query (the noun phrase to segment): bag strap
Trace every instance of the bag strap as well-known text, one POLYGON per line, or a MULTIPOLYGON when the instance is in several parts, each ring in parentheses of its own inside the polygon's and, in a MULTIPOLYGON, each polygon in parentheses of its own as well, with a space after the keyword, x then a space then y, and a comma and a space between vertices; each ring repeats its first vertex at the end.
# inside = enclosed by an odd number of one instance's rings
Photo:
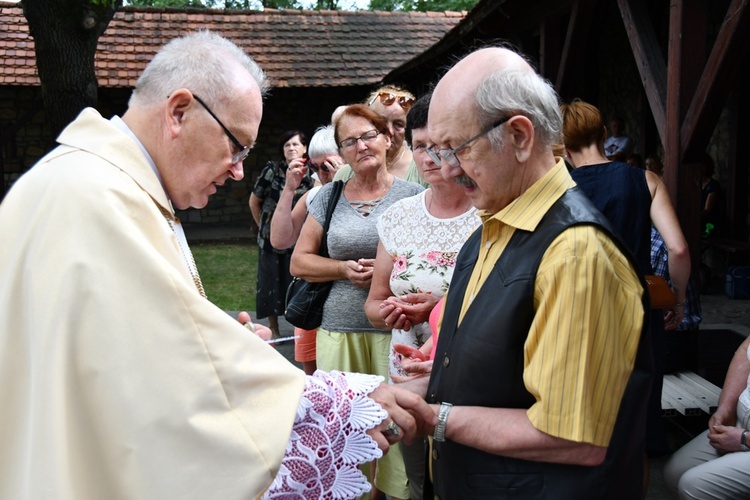
POLYGON ((334 182, 331 195, 328 201, 328 204, 326 212, 326 216, 323 227, 323 235, 320 247, 319 254, 324 257, 328 257, 327 235, 334 210, 342 192, 343 192, 344 182, 340 180, 334 182))

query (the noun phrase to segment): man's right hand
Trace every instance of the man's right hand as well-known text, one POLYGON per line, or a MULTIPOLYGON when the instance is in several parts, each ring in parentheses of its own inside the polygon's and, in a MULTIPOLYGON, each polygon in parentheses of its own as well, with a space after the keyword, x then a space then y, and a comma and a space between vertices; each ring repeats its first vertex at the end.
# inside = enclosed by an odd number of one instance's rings
POLYGON ((380 425, 368 432, 383 450, 387 450, 390 443, 403 439, 408 443, 412 443, 415 438, 423 434, 426 427, 431 428, 437 424, 437 415, 422 397, 411 391, 400 387, 383 383, 368 396, 387 411, 389 416, 380 425), (392 421, 400 428, 400 434, 397 439, 383 432, 392 421))

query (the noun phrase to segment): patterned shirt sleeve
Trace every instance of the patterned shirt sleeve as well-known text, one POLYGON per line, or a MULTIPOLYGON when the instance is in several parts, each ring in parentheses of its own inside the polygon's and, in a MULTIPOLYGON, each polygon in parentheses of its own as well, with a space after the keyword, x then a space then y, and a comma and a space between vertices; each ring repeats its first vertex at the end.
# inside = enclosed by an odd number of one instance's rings
POLYGON ((526 412, 532 424, 541 431, 560 438, 602 446, 609 445, 623 393, 633 368, 644 319, 644 313, 641 298, 644 291, 634 268, 609 237, 595 227, 583 225, 567 229, 549 246, 538 269, 534 296, 535 308, 539 311, 532 325, 525 346, 526 367, 524 377, 527 388, 538 401, 526 412))

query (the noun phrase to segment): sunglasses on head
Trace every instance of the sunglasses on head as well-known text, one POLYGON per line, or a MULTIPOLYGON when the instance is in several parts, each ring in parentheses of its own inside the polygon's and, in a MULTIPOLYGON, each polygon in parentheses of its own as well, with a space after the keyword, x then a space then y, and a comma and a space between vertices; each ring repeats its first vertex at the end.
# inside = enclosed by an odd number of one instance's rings
POLYGON ((389 92, 380 92, 371 98, 367 105, 370 106, 374 103, 377 98, 380 98, 380 102, 385 106, 389 106, 395 102, 396 102, 407 112, 412 106, 415 100, 413 97, 405 96, 395 95, 389 92))

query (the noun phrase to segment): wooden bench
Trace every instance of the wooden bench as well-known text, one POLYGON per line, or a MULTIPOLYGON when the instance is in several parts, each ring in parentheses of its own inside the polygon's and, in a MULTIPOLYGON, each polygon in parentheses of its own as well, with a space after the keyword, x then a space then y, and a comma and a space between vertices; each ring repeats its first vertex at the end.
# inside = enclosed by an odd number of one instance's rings
POLYGON ((707 414, 709 415, 716 411, 721 388, 704 379, 693 372, 685 371, 664 375, 662 394, 662 416, 670 417, 680 414, 684 416, 697 416, 707 414))

